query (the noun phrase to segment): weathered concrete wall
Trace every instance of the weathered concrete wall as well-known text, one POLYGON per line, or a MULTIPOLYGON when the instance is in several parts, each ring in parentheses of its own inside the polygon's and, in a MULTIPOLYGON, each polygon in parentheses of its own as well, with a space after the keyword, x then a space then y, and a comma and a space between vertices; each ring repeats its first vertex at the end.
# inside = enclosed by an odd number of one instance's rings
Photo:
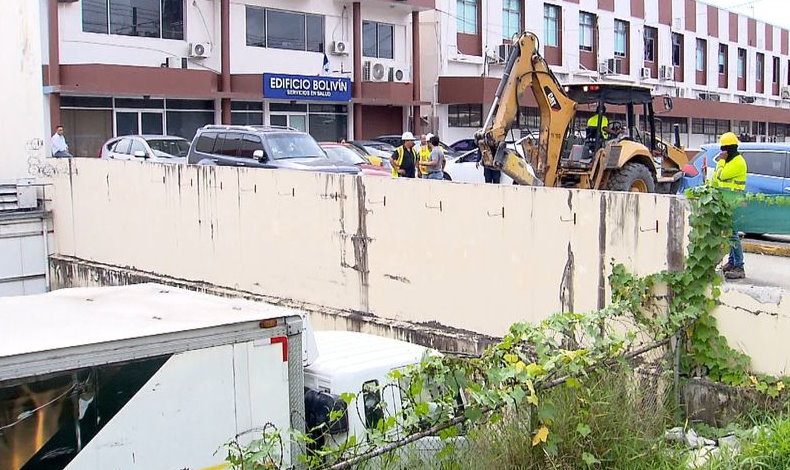
POLYGON ((539 188, 472 185, 249 169, 182 166, 77 159, 57 162, 63 166, 55 177, 55 231, 59 255, 260 295, 292 300, 344 311, 358 311, 412 324, 430 322, 492 336, 501 335, 515 321, 535 321, 559 310, 587 311, 603 305, 609 298, 606 279, 612 258, 641 275, 682 264, 686 217, 683 201, 675 197, 539 188))

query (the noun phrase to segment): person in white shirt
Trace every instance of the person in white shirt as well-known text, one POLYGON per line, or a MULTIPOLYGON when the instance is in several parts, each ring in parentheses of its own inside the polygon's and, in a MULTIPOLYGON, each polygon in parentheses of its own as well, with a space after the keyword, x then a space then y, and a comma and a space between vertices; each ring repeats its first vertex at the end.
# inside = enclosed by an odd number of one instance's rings
POLYGON ((52 135, 51 142, 51 149, 53 157, 72 157, 73 155, 69 153, 69 149, 63 134, 64 134, 64 130, 63 126, 59 125, 56 128, 56 133, 52 135))

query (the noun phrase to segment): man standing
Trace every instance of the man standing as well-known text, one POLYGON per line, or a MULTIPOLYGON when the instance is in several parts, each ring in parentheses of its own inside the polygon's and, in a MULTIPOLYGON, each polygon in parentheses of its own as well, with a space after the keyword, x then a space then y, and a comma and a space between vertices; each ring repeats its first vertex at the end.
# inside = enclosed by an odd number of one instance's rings
POLYGON ((443 180, 443 165, 444 157, 443 150, 440 145, 440 141, 439 137, 434 135, 429 139, 430 151, 429 158, 427 162, 420 161, 421 168, 426 174, 425 178, 430 179, 439 180, 443 180))
POLYGON ((392 156, 393 176, 398 177, 414 178, 415 174, 417 155, 414 149, 416 139, 412 133, 407 131, 402 134, 402 145, 396 148, 392 156))
MULTIPOLYGON (((483 171, 485 183, 500 184, 501 178, 501 170, 484 167, 484 171, 483 171)), ((479 169, 482 159, 482 154, 480 149, 478 147, 477 152, 477 159, 475 167, 479 169)))
POLYGON ((53 135, 51 139, 51 151, 53 157, 71 157, 73 156, 69 153, 69 149, 64 136, 64 130, 63 126, 59 125, 56 127, 56 131, 53 135))
MULTIPOLYGON (((710 181, 711 186, 725 190, 739 192, 745 192, 747 172, 747 162, 738 150, 739 140, 733 132, 726 132, 720 138, 720 149, 727 154, 719 157, 713 177, 710 181)), ((744 279, 745 275, 742 244, 736 228, 734 228, 730 244, 730 250, 728 262, 723 267, 725 279, 744 279)))
POLYGON ((420 140, 420 145, 418 153, 418 157, 420 165, 418 165, 418 175, 421 179, 427 177, 427 168, 421 164, 430 160, 431 147, 430 149, 429 145, 429 141, 433 134, 428 134, 422 134, 420 140))

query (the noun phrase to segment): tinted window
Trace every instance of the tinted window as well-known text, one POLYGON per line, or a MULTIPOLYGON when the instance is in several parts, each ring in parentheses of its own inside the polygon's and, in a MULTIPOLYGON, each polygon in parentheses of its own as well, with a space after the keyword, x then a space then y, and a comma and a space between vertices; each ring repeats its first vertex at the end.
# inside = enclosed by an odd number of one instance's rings
POLYGON ((186 156, 189 148, 189 142, 185 140, 165 139, 160 139, 156 140, 147 140, 149 147, 155 152, 156 156, 174 156, 179 157, 186 156))
POLYGON ((184 15, 183 10, 183 2, 180 0, 165 0, 162 4, 162 8, 161 12, 162 16, 162 38, 167 39, 183 39, 183 19, 184 15))
POLYGON ((103 33, 108 33, 108 9, 107 0, 82 0, 82 26, 84 32, 103 33))
POLYGON ((273 133, 267 135, 267 144, 271 152, 270 157, 274 159, 301 158, 327 158, 324 152, 312 137, 306 134, 298 133, 273 133))
POLYGON ((259 150, 263 150, 263 146, 259 137, 252 135, 243 135, 241 140, 239 143, 238 153, 238 157, 247 158, 253 158, 254 151, 259 150))
POLYGON ((378 24, 378 35, 377 39, 378 47, 378 58, 386 58, 393 59, 393 40, 394 32, 393 34, 394 26, 387 24, 378 24))
POLYGON ((132 140, 131 150, 131 154, 134 155, 136 151, 137 152, 141 151, 147 154, 145 147, 142 143, 142 142, 137 139, 133 139, 135 140, 132 140))
POLYGON ((376 23, 370 22, 363 22, 362 28, 363 32, 363 56, 370 57, 376 57, 377 48, 377 44, 376 40, 377 32, 376 23))
POLYGON ((131 139, 121 139, 117 144, 114 149, 115 154, 116 153, 125 154, 129 154, 130 152, 131 139))
POLYGON ((786 154, 784 152, 770 151, 759 152, 751 151, 745 151, 741 153, 747 161, 748 169, 748 173, 753 174, 778 177, 785 177, 786 154))
POLYGON ((236 156, 239 148, 241 138, 241 134, 237 133, 225 133, 218 139, 213 153, 228 156, 236 156))
POLYGON ((149 37, 159 37, 160 33, 160 10, 159 0, 110 0, 110 32, 113 34, 149 37))
POLYGON ((380 392, 378 381, 373 380, 364 383, 362 392, 364 405, 365 423, 366 428, 375 429, 380 421, 384 419, 382 405, 382 401, 381 390, 380 392))
POLYGON ((307 34, 307 50, 315 52, 324 52, 324 17, 322 16, 306 14, 307 34))
POLYGON ((249 46, 265 47, 265 24, 264 20, 265 16, 265 10, 261 8, 246 6, 246 44, 249 46))
POLYGON ((197 141, 195 151, 205 153, 212 153, 216 138, 217 134, 213 132, 207 132, 201 134, 197 141))
POLYGON ((267 10, 266 14, 267 20, 266 28, 267 30, 267 47, 286 49, 301 50, 305 50, 305 16, 302 14, 273 10, 267 10))

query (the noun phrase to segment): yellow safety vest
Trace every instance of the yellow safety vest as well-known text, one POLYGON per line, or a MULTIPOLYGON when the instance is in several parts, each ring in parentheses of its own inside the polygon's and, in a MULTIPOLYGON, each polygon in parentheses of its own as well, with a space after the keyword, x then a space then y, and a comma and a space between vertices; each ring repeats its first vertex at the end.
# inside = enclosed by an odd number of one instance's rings
MULTIPOLYGON (((427 144, 420 147, 419 155, 418 156, 420 162, 426 162, 430 161, 430 155, 431 151, 427 144)), ((427 168, 421 165, 418 165, 419 174, 424 176, 428 174, 427 168)))
POLYGON ((402 163, 404 154, 404 148, 402 145, 398 147, 397 146, 396 151, 398 156, 395 162, 393 162, 392 169, 392 176, 395 177, 399 177, 398 170, 398 169, 402 163))
POLYGON ((609 137, 605 129, 608 125, 608 119, 606 116, 602 116, 598 114, 596 114, 589 118, 587 122, 587 127, 598 128, 599 117, 601 120, 601 130, 603 138, 606 139, 609 137))
POLYGON ((713 177, 710 181, 711 186, 721 188, 737 191, 745 191, 747 172, 747 164, 743 156, 739 154, 726 163, 726 158, 720 158, 717 163, 713 177))

